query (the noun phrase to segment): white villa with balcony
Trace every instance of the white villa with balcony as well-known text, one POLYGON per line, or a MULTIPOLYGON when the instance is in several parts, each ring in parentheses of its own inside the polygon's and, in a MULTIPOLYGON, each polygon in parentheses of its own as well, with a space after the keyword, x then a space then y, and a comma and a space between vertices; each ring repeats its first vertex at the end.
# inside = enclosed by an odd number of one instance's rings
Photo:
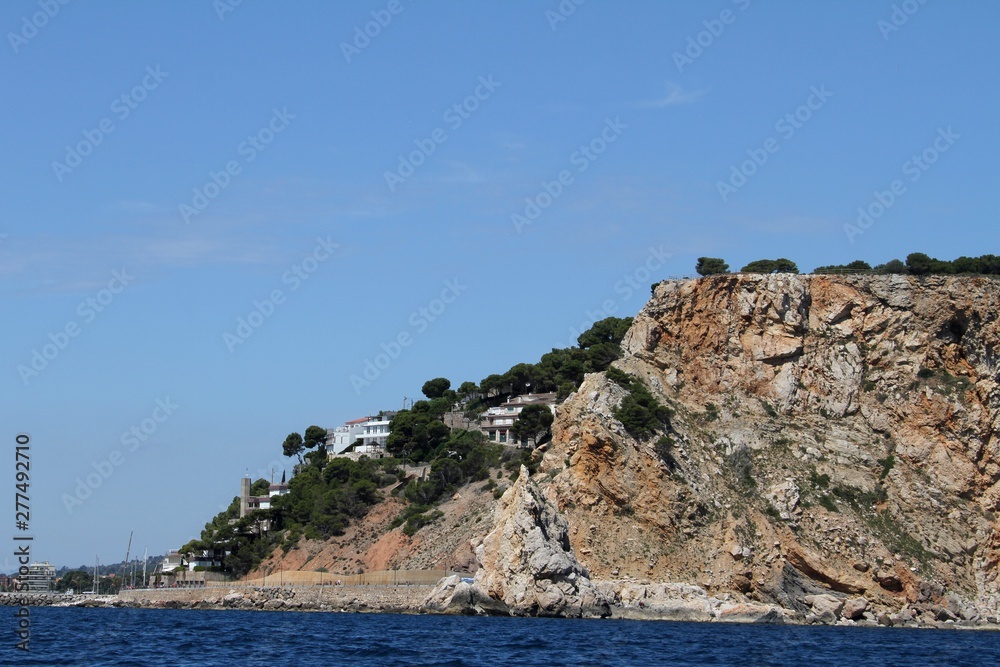
POLYGON ((352 458, 363 456, 375 457, 383 455, 385 451, 385 443, 390 433, 389 425, 396 412, 381 412, 376 416, 371 416, 346 422, 343 426, 328 430, 327 450, 329 458, 340 456, 348 456, 352 458), (352 452, 344 453, 346 448, 352 445, 357 441, 361 441, 352 452))
POLYGON ((517 438, 513 431, 513 427, 521 411, 526 407, 533 404, 543 405, 554 411, 556 397, 554 393, 520 395, 504 403, 497 407, 489 408, 484 416, 485 420, 481 425, 481 430, 490 441, 509 445, 524 444, 518 442, 517 438))

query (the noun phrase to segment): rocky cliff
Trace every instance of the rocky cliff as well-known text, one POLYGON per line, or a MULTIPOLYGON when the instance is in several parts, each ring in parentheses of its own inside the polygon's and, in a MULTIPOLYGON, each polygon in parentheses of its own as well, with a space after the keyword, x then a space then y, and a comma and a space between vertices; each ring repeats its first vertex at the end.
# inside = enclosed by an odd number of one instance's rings
POLYGON ((659 284, 622 343, 626 356, 615 365, 638 379, 673 412, 669 429, 641 442, 630 435, 614 415, 627 391, 601 374, 591 375, 559 409, 540 473, 546 494, 569 522, 571 547, 594 579, 630 579, 647 582, 683 582, 749 602, 772 603, 807 616, 830 617, 829 595, 856 618, 875 618, 879 611, 907 620, 983 619, 997 616, 1000 542, 995 512, 1000 508, 1000 358, 1000 282, 985 278, 877 276, 841 277, 737 274, 659 284))
MULTIPOLYGON (((637 440, 615 415, 632 387, 603 373, 588 375, 580 388, 558 407, 551 441, 537 451, 538 471, 530 481, 525 474, 496 502, 485 486, 468 486, 443 506, 444 518, 409 537, 364 523, 339 545, 316 546, 308 556, 337 572, 342 564, 419 567, 460 564, 476 581, 446 580, 426 601, 426 609, 528 614, 597 615, 611 602, 613 615, 698 620, 746 620, 892 623, 996 622, 1000 603, 998 510, 1000 506, 1000 281, 977 277, 823 276, 733 274, 659 284, 623 341, 624 356, 614 367, 641 382, 673 415, 657 433, 637 440)), ((396 511, 373 512, 387 521, 396 511)))

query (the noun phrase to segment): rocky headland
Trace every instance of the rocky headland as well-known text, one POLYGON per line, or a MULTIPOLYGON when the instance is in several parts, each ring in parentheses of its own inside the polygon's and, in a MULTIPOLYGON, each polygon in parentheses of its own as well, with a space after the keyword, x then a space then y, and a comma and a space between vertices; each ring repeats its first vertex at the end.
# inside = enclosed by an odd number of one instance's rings
MULTIPOLYGON (((491 484, 469 484, 440 506, 443 517, 409 536, 387 526, 402 505, 392 497, 342 537, 275 552, 260 571, 326 568, 333 573, 382 568, 446 568, 460 573, 432 587, 412 587, 380 602, 376 586, 341 592, 353 599, 316 600, 314 608, 680 620, 994 627, 1000 615, 1000 532, 997 521, 1000 498, 1000 281, 982 277, 824 276, 729 274, 660 283, 622 342, 623 356, 609 372, 588 374, 579 389, 557 407, 550 441, 535 451, 536 473, 525 470, 495 498, 491 484), (638 381, 671 415, 652 436, 635 437, 618 417, 630 389, 619 372, 638 381)), ((232 590, 183 605, 270 609, 311 608, 309 588, 286 593, 232 590)))

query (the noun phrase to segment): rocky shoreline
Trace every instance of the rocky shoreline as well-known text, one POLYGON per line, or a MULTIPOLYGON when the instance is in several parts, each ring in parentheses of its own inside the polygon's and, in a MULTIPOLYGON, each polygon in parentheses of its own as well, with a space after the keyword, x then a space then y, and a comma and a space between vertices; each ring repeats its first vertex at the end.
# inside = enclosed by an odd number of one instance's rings
POLYGON ((807 613, 778 606, 710 596, 699 587, 682 584, 644 584, 624 581, 594 582, 595 588, 612 601, 608 606, 585 609, 579 614, 533 614, 511 609, 493 599, 475 601, 473 595, 465 599, 469 604, 453 604, 443 607, 433 602, 433 591, 472 586, 453 576, 437 586, 365 586, 331 587, 321 591, 316 587, 294 587, 138 590, 111 596, 0 593, 0 606, 15 606, 26 600, 29 606, 100 608, 175 609, 426 614, 467 615, 543 615, 652 621, 738 623, 772 623, 776 624, 1000 630, 997 618, 963 618, 962 610, 936 605, 907 605, 896 613, 876 612, 864 598, 846 598, 830 594, 811 596, 807 601, 811 608, 807 613))

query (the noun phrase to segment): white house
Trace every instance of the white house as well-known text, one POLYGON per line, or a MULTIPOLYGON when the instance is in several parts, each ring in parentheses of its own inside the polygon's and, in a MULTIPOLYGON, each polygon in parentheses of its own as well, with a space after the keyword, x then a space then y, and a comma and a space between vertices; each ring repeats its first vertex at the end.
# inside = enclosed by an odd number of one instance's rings
POLYGON ((169 550, 161 564, 161 571, 165 573, 172 572, 179 569, 183 566, 183 556, 176 550, 169 550))
POLYGON ((389 425, 396 412, 381 412, 377 415, 346 422, 343 426, 328 430, 327 451, 330 459, 344 454, 345 449, 360 440, 360 444, 355 447, 351 456, 356 457, 364 455, 373 457, 383 455, 386 440, 390 433, 389 425))
POLYGON ((342 452, 359 438, 363 430, 362 425, 370 418, 362 418, 346 422, 342 426, 327 430, 327 451, 330 458, 342 452))
POLYGON ((481 429, 490 441, 506 444, 518 444, 517 439, 513 431, 513 427, 521 411, 529 405, 536 404, 545 406, 554 412, 556 397, 555 393, 521 395, 504 403, 497 407, 489 408, 484 416, 485 420, 481 425, 481 429))
POLYGON ((361 434, 358 436, 362 443, 357 450, 370 455, 377 454, 383 452, 386 440, 390 433, 389 425, 393 416, 395 416, 395 412, 384 412, 375 417, 369 417, 366 421, 361 424, 362 430, 361 434))

